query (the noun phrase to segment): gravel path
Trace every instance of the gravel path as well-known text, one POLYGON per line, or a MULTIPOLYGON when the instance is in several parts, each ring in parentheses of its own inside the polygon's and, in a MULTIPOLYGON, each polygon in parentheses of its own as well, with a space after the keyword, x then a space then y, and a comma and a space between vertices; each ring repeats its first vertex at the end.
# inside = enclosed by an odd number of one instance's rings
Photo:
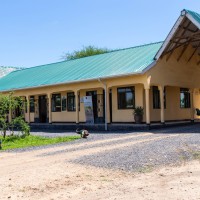
MULTIPOLYGON (((42 152, 37 155, 37 157, 42 157, 66 155, 66 158, 70 157, 66 162, 77 164, 93 166, 103 168, 114 169, 128 171, 148 171, 157 166, 174 165, 193 159, 193 155, 196 151, 200 152, 200 124, 195 125, 170 128, 148 132, 130 133, 100 133, 91 133, 88 139, 77 140, 69 143, 63 143, 54 145, 14 150, 14 152, 21 152, 33 150, 53 148, 53 150, 42 152), (74 155, 72 158, 67 155, 74 155)), ((34 135, 50 136, 51 137, 67 135, 75 135, 75 133, 55 133, 33 132, 34 135)))
MULTIPOLYGON (((90 155, 80 157, 77 159, 72 159, 71 162, 87 165, 91 165, 97 167, 102 167, 114 169, 119 169, 127 171, 141 171, 150 170, 156 166, 175 165, 187 160, 191 160, 193 155, 191 154, 195 151, 200 151, 200 134, 196 135, 179 135, 176 137, 172 137, 155 140, 149 142, 141 143, 125 147, 126 148, 121 148, 90 155)), ((155 135, 154 138, 158 137, 158 135, 155 135)))

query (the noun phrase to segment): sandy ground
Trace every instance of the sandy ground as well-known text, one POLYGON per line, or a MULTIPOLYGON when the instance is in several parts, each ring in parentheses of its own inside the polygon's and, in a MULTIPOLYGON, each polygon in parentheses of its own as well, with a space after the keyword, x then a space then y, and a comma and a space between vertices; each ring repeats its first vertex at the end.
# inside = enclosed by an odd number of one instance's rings
MULTIPOLYGON (((144 143, 149 141, 142 138, 137 141, 131 141, 131 138, 139 137, 135 135, 129 135, 124 137, 130 138, 129 142, 116 145, 115 146, 109 145, 104 148, 95 147, 83 150, 80 150, 58 154, 52 154, 48 156, 41 156, 48 152, 52 153, 76 147, 92 145, 108 141, 116 140, 118 138, 112 138, 102 141, 97 141, 78 143, 71 146, 66 145, 19 153, 12 153, 4 152, 0 154, 0 199, 35 200, 55 200, 59 199, 64 200, 70 199, 75 200, 98 200, 103 199, 110 200, 121 199, 125 200, 134 199, 168 199, 175 199, 179 200, 186 199, 200 199, 200 165, 199 161, 193 161, 188 163, 184 163, 180 166, 160 168, 150 172, 146 172, 150 169, 143 170, 145 172, 139 174, 128 172, 75 164, 69 161, 75 157, 92 154, 98 152, 108 151, 117 148, 123 148, 129 145, 133 145, 136 143, 144 143)), ((169 136, 160 136, 163 137, 175 137, 175 135, 169 136)), ((154 140, 160 140, 159 136, 154 140)))

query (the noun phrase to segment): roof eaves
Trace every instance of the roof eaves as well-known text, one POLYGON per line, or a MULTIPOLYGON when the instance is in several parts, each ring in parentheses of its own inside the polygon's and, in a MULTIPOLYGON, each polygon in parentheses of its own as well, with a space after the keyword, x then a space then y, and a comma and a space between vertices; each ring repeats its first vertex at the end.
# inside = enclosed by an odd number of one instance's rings
POLYGON ((146 73, 146 72, 156 65, 157 61, 156 59, 154 62, 153 62, 148 66, 144 69, 142 70, 142 74, 146 73))
POLYGON ((99 78, 105 80, 111 78, 116 78, 129 76, 136 75, 142 75, 143 73, 143 71, 139 72, 137 72, 124 74, 118 75, 109 76, 99 77, 91 79, 87 79, 74 81, 69 81, 60 83, 52 84, 42 85, 29 87, 23 88, 12 89, 6 90, 0 90, 0 92, 4 92, 17 91, 30 89, 41 88, 45 87, 54 86, 68 84, 73 84, 86 82, 91 81, 95 81, 97 80, 98 82, 99 78))

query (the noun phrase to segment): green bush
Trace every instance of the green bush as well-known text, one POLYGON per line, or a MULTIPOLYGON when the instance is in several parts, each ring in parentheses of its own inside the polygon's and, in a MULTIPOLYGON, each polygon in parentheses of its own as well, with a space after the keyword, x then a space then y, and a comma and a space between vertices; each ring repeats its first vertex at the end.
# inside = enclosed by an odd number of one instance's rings
POLYGON ((133 115, 143 115, 144 114, 144 110, 143 107, 139 106, 137 108, 136 106, 133 112, 133 115))

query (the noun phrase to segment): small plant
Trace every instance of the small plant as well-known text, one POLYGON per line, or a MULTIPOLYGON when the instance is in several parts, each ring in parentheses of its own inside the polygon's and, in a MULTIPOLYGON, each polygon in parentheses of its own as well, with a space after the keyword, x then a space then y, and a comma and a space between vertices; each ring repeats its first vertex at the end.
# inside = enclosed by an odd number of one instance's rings
POLYGON ((22 135, 23 136, 25 137, 30 135, 30 127, 24 120, 20 115, 20 117, 16 117, 11 123, 13 128, 15 126, 20 131, 22 135))
POLYGON ((144 111, 143 107, 139 106, 135 108, 133 112, 134 117, 135 121, 135 123, 141 123, 143 121, 143 117, 144 111))
POLYGON ((144 110, 143 107, 139 106, 135 108, 133 112, 134 115, 143 115, 144 114, 144 110))

